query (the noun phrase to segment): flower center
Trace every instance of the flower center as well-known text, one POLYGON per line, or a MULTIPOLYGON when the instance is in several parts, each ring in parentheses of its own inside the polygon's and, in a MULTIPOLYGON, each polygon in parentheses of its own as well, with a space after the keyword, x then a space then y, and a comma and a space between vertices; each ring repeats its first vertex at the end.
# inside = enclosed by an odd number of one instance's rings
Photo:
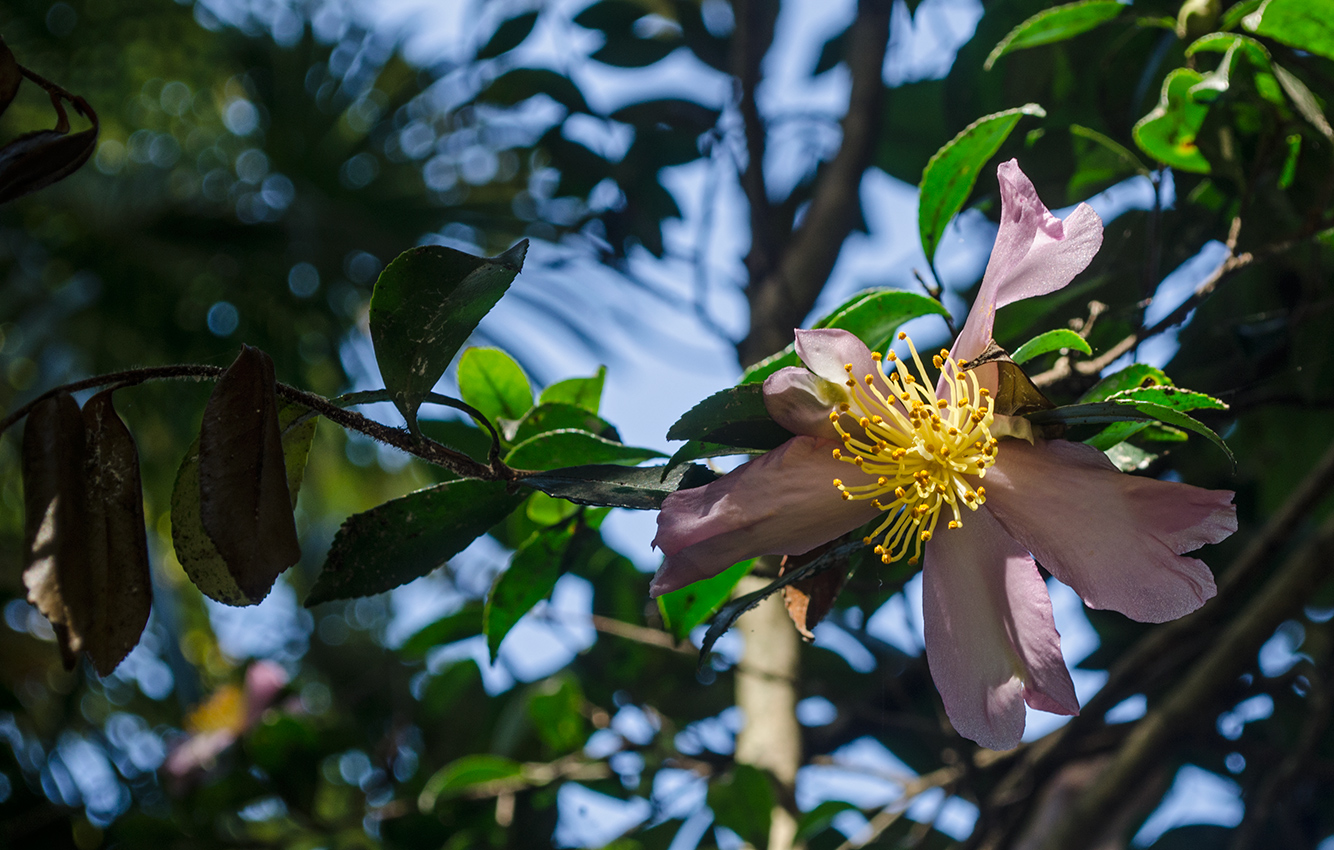
POLYGON ((919 380, 891 350, 887 356, 894 369, 887 376, 880 352, 872 353, 878 375, 852 376, 853 365, 845 364, 849 400, 830 413, 830 421, 841 436, 844 448, 832 450, 834 458, 856 466, 871 479, 870 483, 847 486, 840 478, 833 481, 845 500, 870 500, 885 516, 864 542, 868 545, 879 539, 874 551, 886 565, 903 557, 912 548, 909 564, 919 563, 922 544, 930 540, 946 507, 953 514, 946 527, 953 530, 962 526, 961 506, 973 511, 986 500, 984 487, 973 488, 968 477, 982 478, 995 462, 998 442, 991 434, 994 401, 972 371, 962 371, 944 349, 932 359, 944 378, 949 397, 938 397, 912 341, 902 332, 897 337, 907 342, 919 380))

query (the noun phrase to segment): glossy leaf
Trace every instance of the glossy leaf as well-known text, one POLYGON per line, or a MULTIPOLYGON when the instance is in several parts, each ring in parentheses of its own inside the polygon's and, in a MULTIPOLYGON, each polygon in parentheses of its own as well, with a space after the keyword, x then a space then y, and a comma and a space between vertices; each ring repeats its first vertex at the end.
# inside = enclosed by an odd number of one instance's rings
POLYGON ((73 397, 63 392, 36 405, 27 416, 23 436, 21 469, 24 499, 24 582, 28 599, 54 627, 66 669, 72 668, 83 645, 83 633, 91 619, 93 601, 88 580, 90 554, 86 530, 88 525, 85 476, 86 436, 83 418, 73 397))
POLYGON ((682 464, 697 460, 709 458, 733 456, 740 454, 757 455, 764 452, 758 449, 742 449, 732 446, 694 440, 689 440, 681 448, 676 451, 662 468, 662 474, 664 478, 674 469, 682 464))
POLYGON ((1137 363, 1129 366, 1101 380, 1078 400, 1083 403, 1105 400, 1118 393, 1138 387, 1147 387, 1163 385, 1171 385, 1172 381, 1163 371, 1150 365, 1137 363))
POLYGON ((100 676, 108 676, 137 644, 150 615, 152 592, 138 454, 132 435, 113 408, 111 389, 90 397, 82 411, 87 437, 87 536, 90 550, 88 588, 92 601, 91 617, 83 636, 85 649, 100 676))
POLYGON ((1012 52, 1066 40, 1093 29, 1115 18, 1127 7, 1116 0, 1082 0, 1043 10, 1020 23, 995 46, 984 63, 984 70, 989 70, 1000 57, 1012 52))
POLYGON ((663 478, 659 467, 636 468, 599 464, 558 469, 522 477, 521 483, 550 495, 580 504, 644 510, 660 509, 664 497, 677 490, 701 486, 717 479, 717 475, 704 466, 693 464, 679 466, 663 478))
POLYGON ((539 398, 539 403, 562 403, 579 407, 594 414, 598 413, 606 375, 606 366, 599 366, 598 371, 592 376, 584 378, 570 378, 555 383, 543 390, 539 398))
POLYGON ((693 629, 708 620, 732 595, 738 583, 754 569, 755 559, 747 559, 710 578, 699 581, 658 597, 658 608, 663 620, 664 627, 678 640, 684 640, 693 629))
POLYGON ((1015 364, 1022 364, 1038 356, 1063 349, 1073 349, 1090 356, 1092 351, 1087 342, 1080 335, 1069 329, 1056 329, 1041 334, 1020 346, 1011 356, 1015 364))
POLYGON ((442 617, 420 629, 408 638, 398 648, 399 655, 410 660, 422 658, 432 649, 472 637, 483 633, 483 608, 481 604, 470 603, 455 613, 442 617))
MULTIPOLYGON (((948 310, 938 301, 927 296, 901 290, 882 289, 859 293, 816 323, 813 329, 832 328, 849 331, 866 343, 870 349, 883 351, 901 325, 912 319, 928 315, 948 316, 948 310)), ((780 352, 753 365, 743 373, 741 384, 757 383, 784 367, 801 365, 793 342, 780 352)))
POLYGON ((1146 469, 1158 456, 1145 451, 1127 442, 1119 441, 1113 445, 1103 450, 1113 464, 1120 470, 1124 472, 1133 472, 1146 469))
POLYGON ((1319 55, 1334 60, 1334 22, 1327 7, 1321 3, 1308 0, 1266 0, 1257 10, 1243 19, 1243 25, 1246 29, 1259 35, 1265 36, 1295 48, 1319 55))
MULTIPOLYGON (((178 561, 193 583, 207 596, 225 604, 240 606, 255 604, 237 584, 227 565, 203 527, 200 511, 199 440, 195 439, 178 469, 171 499, 171 533, 174 551, 178 561)), ((279 412, 278 417, 284 456, 284 467, 291 506, 295 507, 304 473, 304 465, 317 424, 312 420, 296 424, 307 408, 294 404, 286 404, 279 412)))
POLYGON ((278 575, 301 558, 280 431, 273 361, 259 349, 244 345, 241 354, 218 380, 203 413, 198 452, 200 520, 209 539, 225 563, 234 582, 251 604, 264 600, 278 575))
POLYGON ((519 763, 504 757, 487 754, 466 755, 450 763, 430 777, 420 794, 418 800, 419 807, 424 813, 433 810, 437 802, 457 797, 488 783, 517 778, 522 774, 522 767, 519 763))
POLYGON ((424 246, 404 252, 388 265, 377 280, 370 304, 370 332, 381 374, 396 406, 415 432, 417 409, 478 323, 501 298, 521 269, 528 243, 523 240, 496 258, 481 258, 440 246, 424 246))
POLYGON ((1026 115, 1045 117, 1045 112, 1039 105, 1031 104, 995 113, 979 119, 966 127, 932 157, 923 173, 920 185, 918 221, 922 245, 928 260, 933 259, 946 226, 965 204, 983 167, 999 149, 1021 118, 1026 115))
POLYGON ((505 463, 518 470, 549 470, 565 467, 613 463, 636 464, 650 459, 667 457, 662 453, 651 449, 628 446, 598 436, 589 432, 575 429, 560 429, 538 434, 515 446, 505 458, 505 463))
POLYGON ((333 600, 353 598, 384 592, 435 570, 507 516, 523 501, 523 493, 510 493, 505 482, 470 480, 452 481, 405 495, 348 518, 337 532, 320 575, 305 602, 306 607, 333 600))
POLYGON ((584 408, 565 403, 555 402, 543 402, 532 409, 516 424, 512 441, 519 443, 539 434, 561 429, 576 429, 586 431, 609 440, 619 441, 619 435, 614 427, 593 413, 584 408))
POLYGON ((495 424, 499 419, 518 420, 533 407, 533 393, 530 383, 517 363, 505 352, 491 348, 469 348, 461 356, 458 367, 458 383, 462 399, 479 411, 495 424))
POLYGON ((563 560, 573 536, 568 527, 537 534, 532 540, 516 551, 507 569, 496 578, 487 597, 484 616, 484 626, 491 662, 495 662, 501 642, 522 616, 550 594, 563 571, 563 560))
POLYGON ((1027 418, 1035 425, 1050 425, 1057 424, 1070 426, 1119 422, 1158 422, 1195 433, 1203 436, 1225 453, 1235 466, 1235 458, 1223 440, 1213 431, 1188 415, 1161 405, 1139 401, 1117 401, 1113 400, 1060 407, 1028 414, 1027 418))
POLYGON ((491 59, 516 48, 526 39, 533 29, 538 17, 538 11, 530 11, 505 20, 498 27, 486 44, 479 49, 476 55, 477 60, 491 59))
POLYGON ((1163 83, 1158 105, 1135 124, 1132 132, 1136 142, 1144 152, 1158 161, 1181 170, 1204 174, 1210 173, 1211 167, 1198 148, 1197 138, 1208 111, 1208 105, 1195 102, 1189 92, 1205 78, 1199 72, 1185 68, 1176 68, 1169 73, 1163 83))
POLYGON ((687 412, 670 427, 666 435, 668 440, 696 440, 744 448, 766 450, 775 448, 795 436, 771 419, 764 405, 762 387, 754 382, 719 391, 700 402, 687 412))
POLYGON ((1136 387, 1120 391, 1109 397, 1111 400, 1122 401, 1148 402, 1184 412, 1199 409, 1225 410, 1229 406, 1220 400, 1209 395, 1168 385, 1155 385, 1157 386, 1136 387))

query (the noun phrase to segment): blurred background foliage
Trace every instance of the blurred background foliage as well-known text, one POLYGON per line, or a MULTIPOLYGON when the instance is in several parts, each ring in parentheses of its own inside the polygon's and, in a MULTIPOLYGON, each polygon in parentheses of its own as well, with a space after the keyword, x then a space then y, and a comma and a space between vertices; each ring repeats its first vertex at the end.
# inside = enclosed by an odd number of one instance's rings
MULTIPOLYGON (((915 186, 933 152, 980 116, 1037 102, 985 168, 954 236, 983 242, 997 210, 993 163, 1016 155, 1052 209, 1102 195, 1114 215, 1096 261, 1067 291, 1003 311, 995 335, 1011 350, 1038 331, 1070 325, 1085 332, 1096 355, 1166 338, 1173 379, 1233 405, 1203 418, 1227 438, 1239 461, 1234 471, 1208 445, 1159 428, 1139 437, 1145 473, 1236 491, 1241 532, 1205 554, 1216 571, 1248 563, 1204 616, 1158 628, 1088 611, 1097 645, 1080 667, 1113 674, 1082 719, 1008 756, 981 752, 949 730, 910 628, 904 571, 855 571, 815 645, 802 645, 796 689, 804 767, 796 787, 734 760, 736 643, 724 643, 696 679, 694 650, 669 633, 647 595, 648 575, 601 538, 597 512, 587 512, 550 603, 532 612, 494 668, 486 662, 480 601, 509 554, 553 516, 538 499, 466 553, 404 593, 299 608, 341 520, 440 476, 322 424, 298 509, 305 556, 259 612, 205 604, 171 554, 168 494, 210 387, 192 383, 145 384, 117 396, 142 453, 155 593, 154 615, 139 647, 111 677, 61 668, 49 626, 23 599, 17 428, 0 439, 0 847, 325 847, 768 846, 773 806, 793 809, 805 846, 1037 847, 1085 817, 1081 843, 1120 847, 1179 797, 1213 800, 1206 824, 1140 831, 1140 847, 1323 846, 1334 831, 1334 731, 1330 730, 1333 589, 1326 564, 1280 600, 1257 607, 1296 557, 1328 561, 1333 337, 1330 333, 1334 135, 1325 116, 1334 85, 1328 24, 1310 23, 1311 42, 1253 32, 1258 48, 1198 44, 1210 32, 1240 33, 1259 3, 1138 1, 1087 32, 987 61, 1007 32, 1052 4, 1039 0, 883 2, 867 0, 797 76, 850 78, 849 113, 779 114, 763 98, 776 23, 792 4, 683 0, 468 4, 468 49, 456 56, 407 54, 405 35, 337 3, 174 3, 169 0, 13 0, 0 9, 0 32, 20 62, 92 103, 102 120, 96 157, 73 178, 0 209, 0 407, 7 411, 65 380, 144 365, 231 362, 240 340, 271 353, 281 380, 326 395, 367 387, 366 303, 381 267, 405 248, 433 242, 494 254, 524 235, 551 248, 523 274, 543 287, 511 295, 616 368, 602 333, 608 287, 631 295, 645 349, 655 346, 654 317, 691 314, 747 363, 812 311, 843 247, 871 231, 857 188, 885 175, 915 186), (750 238, 723 273, 711 273, 706 212, 691 257, 663 235, 684 215, 668 169, 702 160, 713 192, 739 197, 750 238), (1137 788, 1090 825, 1078 804, 1141 729, 1168 716, 1172 735, 1137 765, 1137 788), (950 65, 905 75, 893 48, 943 14, 977 27, 950 65), (526 65, 518 48, 546 26, 568 38, 569 61, 526 65), (1185 690, 1230 635, 1240 650, 1208 689, 1185 690), (589 68, 620 70, 629 93, 612 107, 589 68), (747 323, 710 314, 745 297, 753 307, 747 323), (1209 85, 1187 97, 1165 84, 1184 72, 1209 85), (721 102, 705 84, 664 85, 652 75, 726 83, 721 102), (1230 257, 1245 257, 1196 298, 1189 294, 1230 257), (646 267, 692 279, 664 288, 646 267)), ((1030 365, 1059 403, 1076 400, 1099 376, 1052 354, 1030 365)), ((47 98, 28 86, 0 122, 0 142, 51 122, 47 98)), ((503 340, 536 378, 545 379, 540 325, 503 340)), ((942 274, 946 301, 958 315, 981 271, 942 274)), ((907 265, 884 274, 916 288, 907 265)))

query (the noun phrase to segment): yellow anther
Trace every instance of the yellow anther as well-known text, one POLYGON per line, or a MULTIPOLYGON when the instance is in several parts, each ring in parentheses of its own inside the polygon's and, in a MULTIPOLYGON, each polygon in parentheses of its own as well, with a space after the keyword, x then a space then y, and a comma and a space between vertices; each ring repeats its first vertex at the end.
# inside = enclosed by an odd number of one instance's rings
POLYGON ((872 386, 874 379, 872 375, 868 374, 864 376, 864 383, 868 386, 872 386))
POLYGON ((841 434, 841 438, 845 445, 849 444, 852 438, 850 434, 846 433, 841 434))
POLYGON ((962 527, 962 523, 958 521, 954 520, 950 520, 948 524, 948 529, 956 529, 962 527))
POLYGON ((866 428, 870 426, 871 420, 867 417, 863 416, 859 421, 860 427, 866 428))
POLYGON ((929 530, 923 530, 920 532, 919 539, 923 542, 929 542, 932 538, 932 532, 929 530))
POLYGON ((907 494, 905 490, 901 487, 897 487, 894 491, 895 496, 900 500, 906 500, 907 494))
POLYGON ((851 388, 856 387, 856 381, 850 378, 845 381, 845 385, 851 388))
POLYGON ((892 362, 897 361, 897 356, 895 351, 891 350, 886 355, 888 359, 892 362))
POLYGON ((888 482, 888 478, 884 476, 879 476, 877 479, 877 486, 881 487, 885 487, 888 482))
POLYGON ((836 448, 832 450, 832 455, 835 460, 840 460, 842 457, 841 449, 836 448))
POLYGON ((854 462, 858 467, 862 467, 865 463, 865 459, 862 455, 855 456, 854 462))
POLYGON ((841 496, 845 501, 853 499, 852 494, 851 494, 845 490, 841 492, 841 496))
POLYGON ((939 355, 933 357, 933 364, 937 369, 941 369, 943 366, 943 361, 939 355))
POLYGON ((884 555, 885 553, 884 547, 880 545, 876 545, 873 550, 874 553, 878 555, 884 555))
POLYGON ((872 505, 879 510, 883 511, 885 508, 883 504, 877 499, 872 499, 872 505))
POLYGON ((908 339, 906 333, 902 331, 898 333, 897 338, 901 341, 908 339))
POLYGON ((844 485, 842 479, 836 478, 833 481, 833 485, 837 488, 842 488, 844 485))
POLYGON ((891 563, 891 557, 887 554, 883 554, 881 557, 881 562, 887 565, 891 563))
POLYGON ((979 486, 976 491, 978 496, 985 499, 986 493, 985 487, 979 486))
POLYGON ((937 408, 943 410, 947 408, 949 403, 947 399, 938 399, 936 403, 937 408))
POLYGON ((987 398, 990 394, 990 391, 985 387, 981 387, 978 391, 980 396, 983 398, 987 398))
POLYGON ((851 373, 853 369, 853 364, 849 363, 844 364, 844 368, 846 372, 851 373))
POLYGON ((915 555, 909 558, 908 562, 910 566, 915 566, 919 563, 920 559, 918 556, 915 555))

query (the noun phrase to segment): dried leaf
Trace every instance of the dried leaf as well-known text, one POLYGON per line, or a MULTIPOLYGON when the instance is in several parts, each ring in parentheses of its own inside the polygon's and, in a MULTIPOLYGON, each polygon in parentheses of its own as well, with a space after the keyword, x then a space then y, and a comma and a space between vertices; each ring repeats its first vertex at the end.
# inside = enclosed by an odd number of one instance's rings
POLYGON ((1029 378, 1022 368, 1014 362, 1010 355, 993 340, 979 356, 963 365, 964 370, 970 370, 993 363, 998 371, 998 379, 994 410, 998 415, 1020 416, 1042 410, 1048 410, 1056 407, 1029 378))
POLYGON ((72 668, 83 645, 83 633, 91 618, 92 591, 87 580, 89 569, 85 473, 86 439, 82 416, 71 394, 61 393, 34 406, 25 423, 22 451, 22 474, 25 509, 25 568, 23 576, 28 598, 51 623, 56 632, 66 669, 72 668))
POLYGON ((93 602, 90 622, 83 636, 83 647, 101 676, 109 675, 136 645, 150 615, 151 588, 138 453, 132 436, 115 411, 110 389, 91 397, 82 410, 87 440, 86 490, 88 523, 86 534, 90 553, 88 583, 93 602))
MULTIPOLYGON (((848 577, 848 554, 835 552, 833 556, 836 560, 830 567, 801 579, 783 588, 784 604, 797 629, 808 642, 814 640, 813 628, 829 614, 848 577)), ((780 576, 793 572, 817 560, 836 545, 830 542, 799 556, 785 556, 780 565, 780 576)))
POLYGON ((261 350, 244 345, 242 352, 217 383, 205 409, 199 442, 200 521, 236 584, 251 602, 256 603, 266 597, 278 575, 299 560, 300 552, 285 467, 272 360, 261 350))
POLYGON ((46 187, 70 175, 85 163, 96 149, 97 125, 91 128, 74 134, 53 130, 42 130, 20 136, 0 150, 0 203, 8 202, 46 187))
POLYGON ((4 113, 16 95, 22 79, 20 68, 14 56, 0 38, 0 116, 4 113))

